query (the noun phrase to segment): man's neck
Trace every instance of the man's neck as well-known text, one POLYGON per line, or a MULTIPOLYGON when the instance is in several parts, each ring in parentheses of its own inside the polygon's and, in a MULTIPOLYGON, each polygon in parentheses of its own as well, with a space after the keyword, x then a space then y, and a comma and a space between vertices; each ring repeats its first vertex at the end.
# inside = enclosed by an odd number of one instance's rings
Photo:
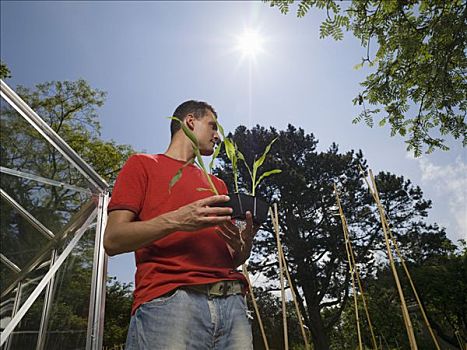
POLYGON ((191 143, 187 144, 186 140, 174 137, 169 144, 168 148, 164 154, 169 157, 175 159, 180 160, 185 162, 195 157, 191 143))

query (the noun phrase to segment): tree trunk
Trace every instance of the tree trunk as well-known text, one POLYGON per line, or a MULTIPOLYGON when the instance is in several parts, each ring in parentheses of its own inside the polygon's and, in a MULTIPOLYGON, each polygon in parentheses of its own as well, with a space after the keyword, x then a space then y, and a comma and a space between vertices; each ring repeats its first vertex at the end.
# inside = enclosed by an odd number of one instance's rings
POLYGON ((329 350, 329 341, 328 336, 325 330, 324 325, 322 320, 319 306, 310 305, 308 308, 310 319, 310 323, 308 326, 311 332, 313 344, 314 346, 314 350, 329 350))

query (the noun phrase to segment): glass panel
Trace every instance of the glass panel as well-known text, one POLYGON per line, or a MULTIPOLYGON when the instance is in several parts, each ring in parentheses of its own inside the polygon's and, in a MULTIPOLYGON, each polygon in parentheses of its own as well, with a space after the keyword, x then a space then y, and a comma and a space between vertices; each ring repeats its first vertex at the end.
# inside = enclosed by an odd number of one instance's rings
POLYGON ((49 350, 84 349, 86 344, 87 327, 91 286, 92 264, 94 246, 95 230, 95 226, 87 231, 69 257, 64 263, 56 275, 54 296, 47 331, 45 349, 49 350))
MULTIPOLYGON (((1 148, 0 165, 12 169, 21 171, 57 181, 87 189, 92 187, 86 179, 74 166, 70 164, 60 152, 37 132, 22 116, 1 98, 0 108, 1 116, 1 126, 0 130, 1 148)), ((66 139, 67 132, 65 126, 55 126, 55 130, 61 128, 60 133, 66 139)))
MULTIPOLYGON (((21 307, 36 287, 43 277, 48 270, 49 266, 46 264, 41 264, 39 267, 28 273, 26 277, 22 279, 21 296, 20 301, 19 299, 18 309, 21 307)), ((3 284, 3 275, 2 278, 2 304, 1 315, 2 319, 6 317, 11 317, 11 313, 13 309, 13 306, 16 295, 17 288, 17 284, 14 285, 12 290, 4 296, 3 295, 5 288, 10 286, 16 279, 17 275, 15 275, 7 284, 3 284), (3 307, 3 303, 5 303, 5 307, 3 307)), ((45 261, 50 257, 47 255, 45 261)))
POLYGON ((2 103, 1 112, 0 138, 1 144, 0 165, 5 168, 55 181, 66 186, 60 187, 42 183, 40 179, 34 180, 2 173, 0 185, 4 191, 45 226, 54 233, 62 229, 69 221, 72 215, 79 210, 80 205, 85 202, 91 197, 91 193, 85 193, 65 187, 68 185, 75 186, 84 190, 89 190, 91 186, 81 173, 76 169, 30 125, 14 110, 2 103))
MULTIPOLYGON (((11 343, 10 348, 11 350, 18 349, 31 350, 36 348, 37 339, 39 330, 44 297, 44 291, 41 294, 12 333, 10 341, 11 343)), ((21 299, 26 300, 28 296, 28 290, 21 293, 21 299)), ((7 350, 6 346, 8 342, 7 341, 1 350, 7 350)))
MULTIPOLYGON (((0 263, 0 290, 2 294, 0 309, 1 328, 5 328, 12 317, 13 307, 17 294, 17 280, 21 277, 21 296, 18 307, 21 307, 42 279, 49 269, 52 250, 56 251, 58 256, 62 253, 97 205, 98 199, 87 179, 73 166, 18 113, 4 100, 0 98, 0 166, 4 168, 0 174, 0 188, 29 214, 56 237, 52 239, 42 233, 40 229, 32 224, 5 198, 0 199, 0 235, 1 253, 21 269, 19 273, 15 272, 4 263, 0 263), (26 269, 34 263, 34 267, 30 272, 26 269)), ((53 278, 53 291, 50 306, 49 320, 46 326, 44 349, 85 349, 90 296, 95 230, 95 224, 92 224, 53 278)), ((12 333, 9 349, 36 349, 46 289, 40 295, 12 333)), ((62 126, 61 134, 68 134, 62 126)), ((7 350, 5 344, 1 350, 7 350)))
MULTIPOLYGON (((2 198, 0 202, 1 221, 0 225, 1 251, 9 260, 22 269, 29 263, 49 240, 36 229, 11 206, 2 198)), ((16 275, 12 270, 8 269, 9 271, 1 276, 1 290, 5 287, 5 282, 11 279, 7 277, 16 275)))

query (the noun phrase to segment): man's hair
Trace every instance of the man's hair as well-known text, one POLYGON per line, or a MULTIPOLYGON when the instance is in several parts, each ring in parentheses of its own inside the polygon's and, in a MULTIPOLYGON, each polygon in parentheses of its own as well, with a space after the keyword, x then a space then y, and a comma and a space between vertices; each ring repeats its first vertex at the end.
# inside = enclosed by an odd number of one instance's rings
MULTIPOLYGON (((172 115, 182 121, 185 119, 188 114, 194 114, 195 118, 200 119, 204 117, 207 113, 207 111, 211 111, 217 120, 217 114, 213 107, 206 102, 193 100, 189 100, 184 102, 177 107, 172 115)), ((171 137, 175 136, 175 133, 181 129, 180 123, 176 120, 172 120, 170 125, 171 137)))

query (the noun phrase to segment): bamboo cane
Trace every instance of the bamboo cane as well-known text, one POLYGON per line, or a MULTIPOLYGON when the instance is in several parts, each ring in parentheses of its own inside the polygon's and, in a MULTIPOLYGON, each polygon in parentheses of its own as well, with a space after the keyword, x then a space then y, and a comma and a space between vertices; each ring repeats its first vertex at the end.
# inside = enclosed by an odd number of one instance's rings
POLYGON ((349 265, 349 269, 351 276, 353 295, 355 311, 356 325, 359 344, 359 350, 363 350, 362 340, 360 327, 358 307, 357 294, 355 283, 355 274, 354 269, 350 255, 350 251, 348 245, 348 241, 346 233, 346 229, 345 218, 343 215, 342 206, 341 208, 340 202, 337 191, 336 185, 334 183, 334 190, 336 194, 336 197, 339 209, 339 213, 341 218, 342 225, 344 233, 345 243, 346 252, 349 265))
MULTIPOLYGON (((309 350, 310 349, 308 340, 303 322, 303 318, 299 307, 295 292, 292 285, 292 281, 289 273, 288 268, 283 251, 282 251, 282 255, 284 267, 286 274, 287 279, 289 284, 296 311, 301 331, 305 346, 305 350, 309 350)), ((281 248, 282 250, 282 245, 281 244, 281 248)))
MULTIPOLYGON (((427 316, 423 306, 422 305, 417 291, 412 279, 409 271, 405 263, 405 261, 399 249, 397 242, 390 229, 387 218, 387 213, 384 217, 385 225, 387 228, 393 245, 395 249, 397 254, 400 259, 405 272, 410 284, 418 305, 425 323, 428 329, 437 350, 440 350, 440 347, 433 330, 427 316)), ((360 165, 359 167, 361 172, 364 177, 365 181, 367 184, 373 197, 376 199, 374 192, 372 191, 360 165)))
POLYGON ((456 338, 460 346, 460 349, 465 350, 467 350, 467 343, 463 342, 463 341, 459 334, 459 330, 458 329, 454 332, 456 337, 456 338))
MULTIPOLYGON (((410 284, 423 318, 432 338, 434 343, 437 350, 440 350, 440 347, 433 330, 430 324, 424 309, 421 303, 419 296, 412 279, 408 269, 398 247, 397 243, 391 231, 388 229, 389 233, 397 254, 400 259, 405 272, 410 284)), ((389 226, 385 218, 387 228, 389 226)))
MULTIPOLYGON (((309 350, 309 344, 307 336, 304 327, 302 315, 299 307, 295 292, 293 288, 292 281, 289 271, 286 259, 283 251, 282 244, 279 239, 279 244, 280 252, 282 260, 288 283, 289 284, 293 300, 295 306, 298 319, 301 331, 305 346, 305 350, 309 350)), ((277 227, 279 227, 278 222, 278 216, 274 216, 276 217, 272 219, 277 221, 277 227)))
POLYGON ((342 223, 344 236, 346 245, 346 247, 348 246, 349 253, 351 260, 351 264, 349 260, 349 265, 352 269, 352 264, 355 271, 358 284, 363 303, 366 316, 372 338, 373 345, 375 350, 379 348, 378 347, 371 320, 369 313, 368 307, 364 293, 364 290, 362 285, 360 276, 357 265, 355 259, 355 254, 354 254, 350 239, 347 222, 344 214, 338 193, 336 185, 334 183, 334 188, 337 202, 339 207, 339 211, 342 223))
POLYGON ((349 236, 347 231, 349 249, 352 261, 356 274, 358 284, 363 303, 366 316, 370 330, 371 335, 374 348, 377 349, 378 347, 376 342, 376 338, 374 332, 373 327, 369 313, 368 307, 365 296, 364 295, 364 291, 359 273, 358 268, 355 261, 354 255, 349 236))
POLYGON ((261 333, 264 345, 266 350, 269 350, 268 342, 267 339, 262 321, 259 311, 254 293, 249 275, 249 273, 247 270, 247 265, 243 263, 242 267, 242 271, 244 275, 247 280, 249 288, 249 291, 253 305, 257 318, 261 333))
POLYGON ((281 254, 281 256, 283 260, 283 264, 287 279, 290 288, 298 319, 301 331, 305 346, 305 350, 309 350, 309 344, 304 327, 302 316, 298 303, 295 292, 292 285, 292 280, 289 272, 287 263, 285 259, 285 256, 283 252, 282 244, 280 244, 281 254))
MULTIPOLYGON (((286 303, 285 296, 284 279, 283 266, 282 262, 280 246, 279 229, 277 220, 275 220, 275 215, 270 208, 270 215, 271 215, 275 231, 277 244, 278 248, 279 268, 279 273, 281 289, 282 306, 283 322, 284 342, 284 346, 285 350, 288 350, 288 333, 287 326, 286 303)), ((277 205, 275 202, 274 209, 275 214, 277 217, 277 205)))
POLYGON ((416 350, 418 349, 413 330, 413 328, 408 311, 406 304, 404 295, 399 279, 391 249, 388 234, 388 229, 387 224, 385 220, 385 215, 384 210, 380 201, 378 192, 374 177, 370 169, 370 176, 372 183, 374 191, 374 197, 380 214, 381 222, 384 234, 386 246, 390 263, 391 269, 395 280, 401 303, 402 312, 409 340, 410 346, 412 350, 416 350))

